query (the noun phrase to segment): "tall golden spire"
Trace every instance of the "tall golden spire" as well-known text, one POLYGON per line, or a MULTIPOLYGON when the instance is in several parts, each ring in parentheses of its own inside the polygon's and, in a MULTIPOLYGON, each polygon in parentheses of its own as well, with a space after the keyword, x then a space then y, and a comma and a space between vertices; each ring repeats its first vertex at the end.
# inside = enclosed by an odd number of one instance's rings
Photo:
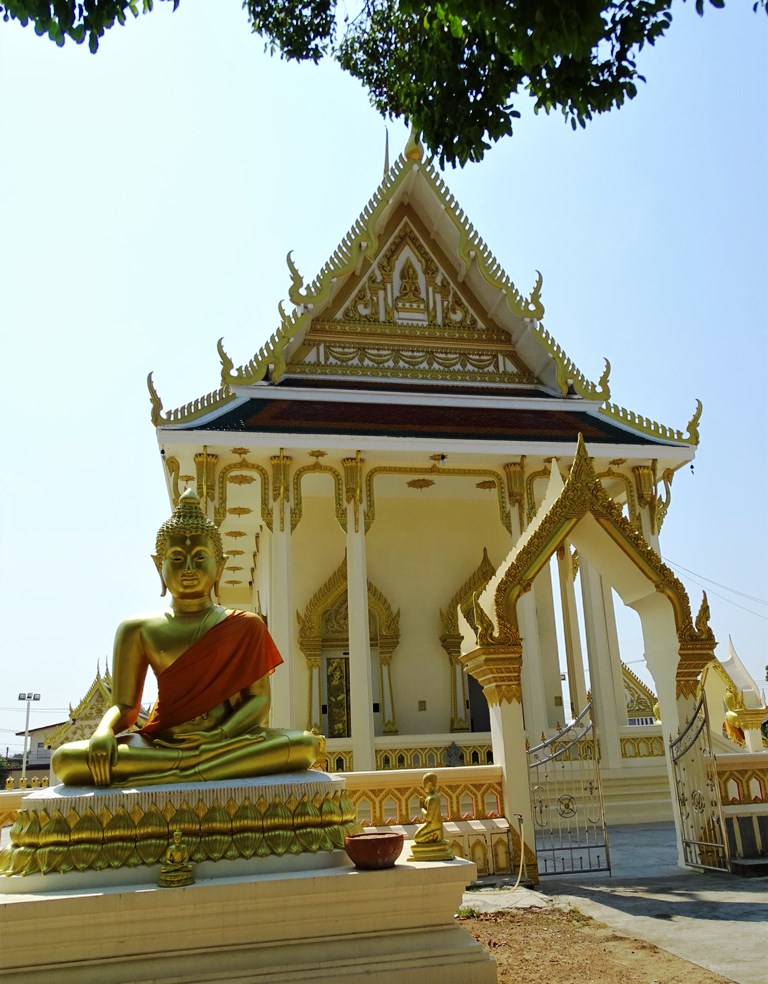
POLYGON ((383 173, 385 178, 390 168, 389 155, 389 147, 388 134, 388 130, 385 126, 385 142, 384 165, 383 173))

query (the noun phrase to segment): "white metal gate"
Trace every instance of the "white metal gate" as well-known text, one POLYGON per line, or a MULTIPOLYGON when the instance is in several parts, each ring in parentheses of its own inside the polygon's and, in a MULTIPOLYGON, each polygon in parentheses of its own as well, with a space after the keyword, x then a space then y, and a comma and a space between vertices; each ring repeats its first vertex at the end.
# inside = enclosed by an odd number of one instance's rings
POLYGON ((676 738, 670 736, 670 753, 673 765, 677 808, 680 819, 685 864, 694 867, 728 871, 730 867, 729 848, 723 820, 715 756, 712 750, 707 707, 703 691, 691 720, 676 738))
POLYGON ((540 875, 566 874, 583 871, 610 871, 610 856, 599 768, 599 746, 590 702, 578 717, 553 737, 528 750, 528 759, 531 806, 535 829, 537 862, 540 875))

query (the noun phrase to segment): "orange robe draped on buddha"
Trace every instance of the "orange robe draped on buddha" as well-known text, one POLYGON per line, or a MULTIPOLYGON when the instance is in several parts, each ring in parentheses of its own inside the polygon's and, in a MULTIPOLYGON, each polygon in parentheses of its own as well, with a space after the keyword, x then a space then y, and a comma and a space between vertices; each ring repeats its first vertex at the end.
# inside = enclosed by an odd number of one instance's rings
POLYGON ((276 668, 283 660, 263 621, 256 614, 235 610, 198 640, 158 676, 158 697, 147 722, 138 734, 148 738, 199 716, 248 687, 276 668))

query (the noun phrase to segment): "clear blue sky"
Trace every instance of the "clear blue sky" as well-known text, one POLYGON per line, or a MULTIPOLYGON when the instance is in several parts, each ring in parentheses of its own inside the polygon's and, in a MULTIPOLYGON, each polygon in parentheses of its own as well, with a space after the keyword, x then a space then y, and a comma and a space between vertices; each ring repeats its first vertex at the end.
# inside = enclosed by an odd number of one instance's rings
MULTIPOLYGON (((167 408, 185 402, 218 386, 217 337, 238 364, 248 360, 277 325, 277 302, 288 295, 287 251, 292 248, 305 280, 316 274, 382 178, 384 128, 361 89, 333 66, 301 67, 270 59, 248 28, 239 1, 184 0, 175 15, 167 4, 106 36, 96 57, 69 43, 63 50, 15 25, 0 23, 0 320, 2 331, 3 482, 0 750, 21 748, 13 733, 24 726, 18 691, 41 691, 32 725, 55 722, 87 689, 122 617, 159 606, 157 577, 149 559, 156 528, 169 511, 145 385, 150 369, 167 408)), ((738 653, 759 681, 768 660, 768 607, 700 579, 768 600, 766 514, 767 237, 768 21, 748 4, 734 2, 699 19, 692 3, 677 3, 670 35, 640 56, 647 82, 634 102, 574 134, 558 117, 524 116, 514 137, 497 146, 482 163, 444 177, 513 280, 527 293, 539 268, 544 276, 545 324, 581 369, 595 379, 609 357, 614 401, 683 429, 698 397, 703 400, 702 441, 694 471, 678 472, 661 544, 666 558, 695 572, 709 593, 714 630, 723 643, 731 632, 738 653)), ((625 659, 641 658, 640 630, 631 619, 623 626, 625 659)), ((389 126, 393 153, 405 143, 405 127, 389 126)), ((697 607, 701 588, 685 573, 683 577, 697 607)))

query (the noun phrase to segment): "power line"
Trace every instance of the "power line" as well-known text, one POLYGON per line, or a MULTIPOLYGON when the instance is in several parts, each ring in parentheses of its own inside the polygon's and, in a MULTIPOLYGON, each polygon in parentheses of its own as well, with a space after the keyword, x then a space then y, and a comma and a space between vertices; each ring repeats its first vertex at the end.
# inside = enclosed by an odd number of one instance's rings
MULTIPOLYGON (((710 594, 743 611, 763 620, 768 621, 768 616, 762 614, 737 603, 731 599, 709 588, 687 572, 688 579, 702 588, 710 594)), ((672 567, 681 570, 686 570, 683 568, 677 568, 675 564, 668 560, 666 561, 672 567)), ((713 584, 718 582, 709 582, 713 584)), ((760 601, 758 598, 754 600, 760 601)))
POLYGON ((690 575, 700 578, 725 590, 751 601, 768 606, 768 601, 727 586, 688 569, 681 565, 665 557, 664 560, 673 567, 690 575))

